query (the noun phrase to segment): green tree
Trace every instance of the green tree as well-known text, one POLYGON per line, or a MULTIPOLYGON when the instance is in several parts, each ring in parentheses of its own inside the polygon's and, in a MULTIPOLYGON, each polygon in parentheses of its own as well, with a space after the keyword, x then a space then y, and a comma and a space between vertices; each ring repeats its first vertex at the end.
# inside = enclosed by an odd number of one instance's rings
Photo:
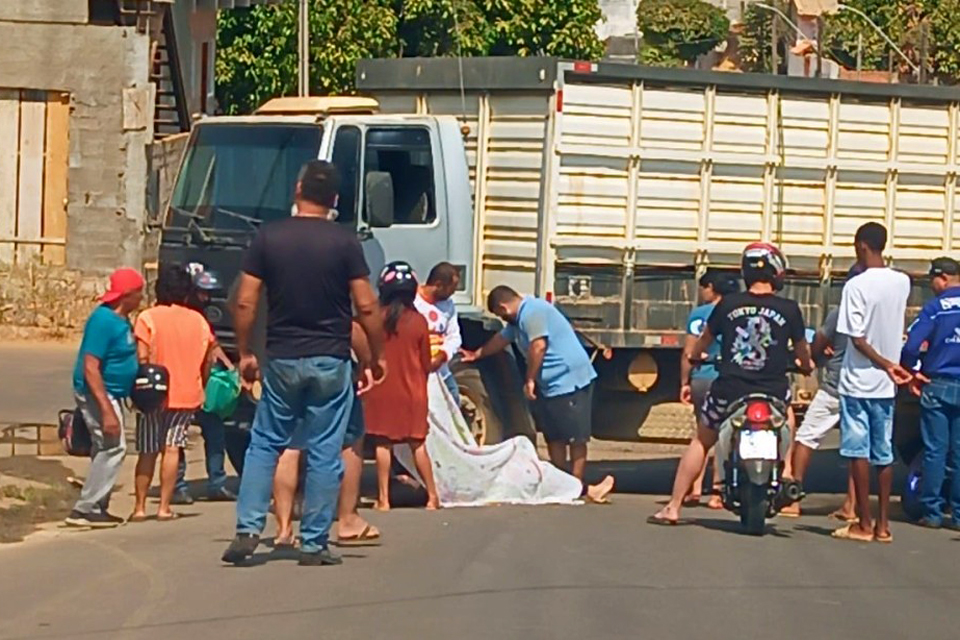
MULTIPOLYGON (((603 55, 603 46, 593 28, 603 19, 598 0, 311 0, 311 92, 317 94, 353 92, 356 62, 361 58, 403 56, 496 55, 547 55, 578 59, 597 60, 603 55)), ((248 113, 271 97, 293 94, 297 87, 297 2, 288 2, 220 12, 218 19, 218 53, 216 63, 217 98, 225 113, 248 113)))
POLYGON ((491 46, 493 35, 492 27, 482 9, 472 0, 395 0, 394 9, 399 21, 398 31, 402 49, 399 55, 430 57, 453 55, 485 55, 491 46))
POLYGON ((545 55, 584 60, 597 60, 603 55, 604 47, 594 29, 603 19, 598 0, 481 0, 486 14, 494 29, 495 39, 490 51, 491 55, 509 55, 528 56, 545 55))
POLYGON ((643 63, 663 66, 692 65, 698 57, 711 51, 727 38, 731 26, 724 11, 702 0, 644 0, 637 7, 637 24, 644 37, 639 57, 643 63))
MULTIPOLYGON (((792 31, 785 34, 783 29, 788 28, 776 14, 766 9, 760 8, 753 4, 749 4, 745 9, 738 39, 738 48, 741 68, 745 71, 760 73, 771 73, 771 41, 773 20, 778 20, 778 56, 781 61, 785 58, 786 50, 784 46, 785 38, 791 41, 795 37, 792 31)), ((775 2, 771 1, 771 5, 789 14, 789 2, 775 2)))
MULTIPOLYGON (((297 4, 288 2, 276 5, 259 5, 254 8, 220 12, 218 19, 218 53, 216 64, 217 99, 226 114, 248 113, 271 97, 295 94, 297 84, 297 4)), ((313 94, 349 93, 353 91, 356 61, 363 58, 391 56, 397 51, 397 17, 384 0, 311 0, 310 28, 311 44, 310 87, 313 94)))

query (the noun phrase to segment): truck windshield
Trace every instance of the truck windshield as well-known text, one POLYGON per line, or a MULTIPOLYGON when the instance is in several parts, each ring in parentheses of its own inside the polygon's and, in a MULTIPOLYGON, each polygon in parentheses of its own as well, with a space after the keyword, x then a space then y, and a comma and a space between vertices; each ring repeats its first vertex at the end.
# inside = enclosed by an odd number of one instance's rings
POLYGON ((276 124, 200 123, 197 127, 176 182, 167 221, 168 226, 198 226, 219 231, 250 231, 261 223, 290 215, 294 188, 298 173, 304 163, 318 157, 322 128, 316 125, 276 124))

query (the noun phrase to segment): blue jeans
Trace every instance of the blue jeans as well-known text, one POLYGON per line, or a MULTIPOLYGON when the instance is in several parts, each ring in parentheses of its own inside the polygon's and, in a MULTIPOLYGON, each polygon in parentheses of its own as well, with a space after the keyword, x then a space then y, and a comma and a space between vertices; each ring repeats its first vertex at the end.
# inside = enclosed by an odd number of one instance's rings
POLYGON ((894 461, 892 438, 893 419, 895 403, 894 398, 859 398, 840 395, 840 418, 841 438, 840 455, 845 458, 867 459, 872 466, 890 466, 894 461))
POLYGON ((459 387, 453 374, 448 370, 446 374, 442 378, 445 385, 450 392, 455 402, 459 407, 460 401, 460 394, 459 387))
POLYGON ((925 518, 935 523, 942 521, 942 493, 948 461, 952 474, 950 490, 950 501, 954 522, 960 522, 960 468, 960 380, 937 378, 925 386, 921 398, 921 432, 924 445, 920 500, 925 518))
POLYGON ((258 404, 245 459, 237 507, 237 534, 260 534, 264 529, 278 457, 290 446, 293 433, 300 423, 306 456, 306 474, 301 528, 301 551, 308 553, 319 551, 327 546, 342 476, 341 450, 354 394, 351 362, 330 356, 313 358, 271 360, 265 369, 262 398, 258 404))
MULTIPOLYGON (((218 492, 224 487, 227 477, 224 466, 225 460, 225 434, 223 421, 215 415, 200 411, 197 415, 197 420, 201 428, 204 441, 205 463, 207 474, 207 488, 208 494, 214 494, 218 492)), ((190 489, 185 479, 186 465, 186 458, 181 450, 177 481, 175 491, 187 493, 190 489)))

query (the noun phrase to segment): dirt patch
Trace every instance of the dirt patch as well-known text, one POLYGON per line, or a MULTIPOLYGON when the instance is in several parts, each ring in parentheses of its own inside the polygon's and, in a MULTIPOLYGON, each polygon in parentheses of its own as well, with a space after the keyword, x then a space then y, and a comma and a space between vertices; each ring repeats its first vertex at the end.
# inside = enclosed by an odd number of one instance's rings
POLYGON ((44 460, 26 456, 0 459, 0 543, 18 542, 38 529, 40 524, 62 520, 67 516, 77 498, 78 490, 66 481, 72 472, 57 460, 44 460))

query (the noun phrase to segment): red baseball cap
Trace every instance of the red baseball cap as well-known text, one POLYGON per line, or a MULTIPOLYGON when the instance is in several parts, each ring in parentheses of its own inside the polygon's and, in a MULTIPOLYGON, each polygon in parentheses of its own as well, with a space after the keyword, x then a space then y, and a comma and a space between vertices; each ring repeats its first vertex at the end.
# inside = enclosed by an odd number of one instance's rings
POLYGON ((134 292, 143 288, 145 284, 143 277, 137 270, 130 268, 120 268, 112 273, 109 280, 109 287, 106 293, 103 294, 100 299, 102 303, 110 303, 115 302, 126 295, 134 292))

